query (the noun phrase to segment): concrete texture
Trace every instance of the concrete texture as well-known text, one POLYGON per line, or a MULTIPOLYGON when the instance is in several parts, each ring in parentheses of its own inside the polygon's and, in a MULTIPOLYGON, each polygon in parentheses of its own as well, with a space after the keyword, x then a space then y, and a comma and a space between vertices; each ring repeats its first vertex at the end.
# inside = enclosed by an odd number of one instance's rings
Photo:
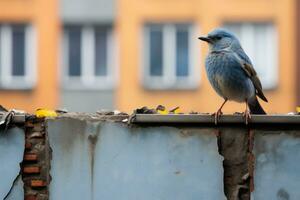
POLYGON ((66 118, 62 119, 50 120, 47 123, 50 145, 53 150, 51 168, 50 199, 106 199, 131 200, 135 199, 152 200, 166 200, 170 199, 181 200, 205 199, 206 200, 225 199, 223 188, 223 159, 218 152, 217 137, 209 129, 199 128, 187 128, 183 129, 168 127, 129 127, 125 124, 84 120, 66 118))
POLYGON ((255 187, 252 196, 252 200, 263 200, 267 199, 278 200, 296 200, 300 199, 300 192, 299 188, 300 182, 300 131, 292 131, 255 131, 255 139, 254 152, 256 159, 254 182, 255 187))
POLYGON ((23 200, 24 198, 24 187, 23 189, 24 184, 22 180, 22 177, 20 176, 19 175, 17 179, 16 179, 14 184, 10 193, 5 199, 6 200, 23 200))
POLYGON ((13 128, 3 132, 2 130, 0 133, 0 158, 1 162, 0 169, 1 184, 0 191, 0 199, 4 199, 4 198, 10 191, 13 186, 15 188, 11 191, 18 193, 17 196, 20 196, 24 191, 18 187, 19 183, 16 185, 14 185, 14 181, 18 176, 20 172, 20 164, 23 159, 25 139, 25 135, 23 130, 18 128, 13 128), (16 186, 20 189, 15 189, 16 186))

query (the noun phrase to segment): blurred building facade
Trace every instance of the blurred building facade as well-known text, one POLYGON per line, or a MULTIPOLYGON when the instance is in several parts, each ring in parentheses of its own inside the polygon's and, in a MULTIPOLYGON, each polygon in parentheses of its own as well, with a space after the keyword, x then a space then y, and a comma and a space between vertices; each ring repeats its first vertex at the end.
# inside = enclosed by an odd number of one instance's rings
POLYGON ((98 109, 102 108, 111 109, 115 108, 115 103, 116 65, 115 61, 117 56, 116 51, 115 38, 115 32, 116 10, 115 0, 60 0, 61 37, 60 50, 60 63, 59 67, 60 73, 60 99, 59 106, 74 111, 79 111, 94 112, 98 109))
POLYGON ((45 105, 53 108, 57 106, 58 102, 58 96, 57 89, 59 89, 57 71, 58 61, 59 27, 58 8, 57 1, 12 0, 14 1, 0 1, 0 75, 0 95, 1 99, 0 104, 9 108, 24 109, 30 111, 39 106, 45 105))
MULTIPOLYGON (((171 108, 179 105, 184 111, 214 112, 223 101, 213 90, 209 84, 204 69, 204 60, 208 47, 196 39, 200 35, 204 35, 216 27, 224 27, 234 32, 240 39, 245 50, 252 60, 261 79, 269 103, 262 103, 268 112, 292 112, 297 104, 297 89, 298 85, 296 61, 296 0, 281 1, 277 0, 254 0, 250 1, 228 0, 172 0, 143 0, 86 0, 28 1, 15 0, 0 2, 0 21, 0 50, 1 102, 4 106, 32 111, 37 107, 65 108, 71 111, 82 111, 93 112, 102 108, 128 111, 144 105, 151 107, 161 104, 171 108)), ((229 102, 225 107, 225 112, 244 111, 244 105, 229 102)))
MULTIPOLYGON (((120 27, 120 83, 116 94, 117 107, 123 110, 131 110, 137 106, 146 105, 154 106, 158 104, 168 105, 169 107, 182 106, 184 110, 193 110, 205 112, 215 111, 223 101, 213 90, 208 82, 204 68, 204 59, 208 49, 206 44, 200 44, 196 36, 206 34, 216 27, 225 27, 233 31, 239 36, 246 51, 252 59, 262 81, 269 103, 262 103, 264 108, 269 112, 287 112, 295 109, 296 101, 296 87, 298 83, 296 79, 295 47, 295 19, 295 1, 263 0, 244 1, 232 0, 190 0, 158 1, 146 0, 142 1, 136 0, 120 0, 118 23, 120 27), (183 24, 186 28, 179 27, 183 24)), ((244 111, 244 105, 233 103, 224 106, 224 111, 244 111)))

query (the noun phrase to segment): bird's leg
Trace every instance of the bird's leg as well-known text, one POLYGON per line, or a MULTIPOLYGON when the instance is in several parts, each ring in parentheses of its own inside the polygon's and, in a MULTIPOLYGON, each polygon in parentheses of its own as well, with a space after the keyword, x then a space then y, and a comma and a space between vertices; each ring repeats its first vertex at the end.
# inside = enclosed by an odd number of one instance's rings
POLYGON ((251 115, 248 107, 248 102, 247 98, 245 102, 246 104, 246 109, 243 115, 245 117, 245 121, 246 125, 248 124, 248 120, 251 119, 251 115))
POLYGON ((218 112, 213 113, 212 116, 214 116, 215 120, 215 124, 217 125, 218 120, 222 114, 223 114, 221 110, 222 110, 223 106, 224 106, 228 99, 224 99, 224 101, 221 106, 217 111, 218 112))

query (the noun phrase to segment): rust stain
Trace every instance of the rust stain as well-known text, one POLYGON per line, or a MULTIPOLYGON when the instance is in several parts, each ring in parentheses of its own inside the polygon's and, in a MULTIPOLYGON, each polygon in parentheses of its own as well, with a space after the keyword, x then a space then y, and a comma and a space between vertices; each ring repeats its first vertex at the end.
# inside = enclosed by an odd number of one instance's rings
POLYGON ((255 157, 253 153, 254 143, 254 131, 250 129, 248 134, 248 156, 247 154, 248 163, 249 179, 249 185, 250 193, 254 191, 254 171, 255 157))

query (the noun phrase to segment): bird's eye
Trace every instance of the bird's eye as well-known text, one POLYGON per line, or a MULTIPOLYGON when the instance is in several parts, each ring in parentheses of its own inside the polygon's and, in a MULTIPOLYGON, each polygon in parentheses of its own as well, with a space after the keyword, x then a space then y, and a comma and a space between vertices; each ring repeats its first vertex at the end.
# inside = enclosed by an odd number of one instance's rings
POLYGON ((223 37, 218 36, 215 37, 216 40, 219 40, 223 37))

